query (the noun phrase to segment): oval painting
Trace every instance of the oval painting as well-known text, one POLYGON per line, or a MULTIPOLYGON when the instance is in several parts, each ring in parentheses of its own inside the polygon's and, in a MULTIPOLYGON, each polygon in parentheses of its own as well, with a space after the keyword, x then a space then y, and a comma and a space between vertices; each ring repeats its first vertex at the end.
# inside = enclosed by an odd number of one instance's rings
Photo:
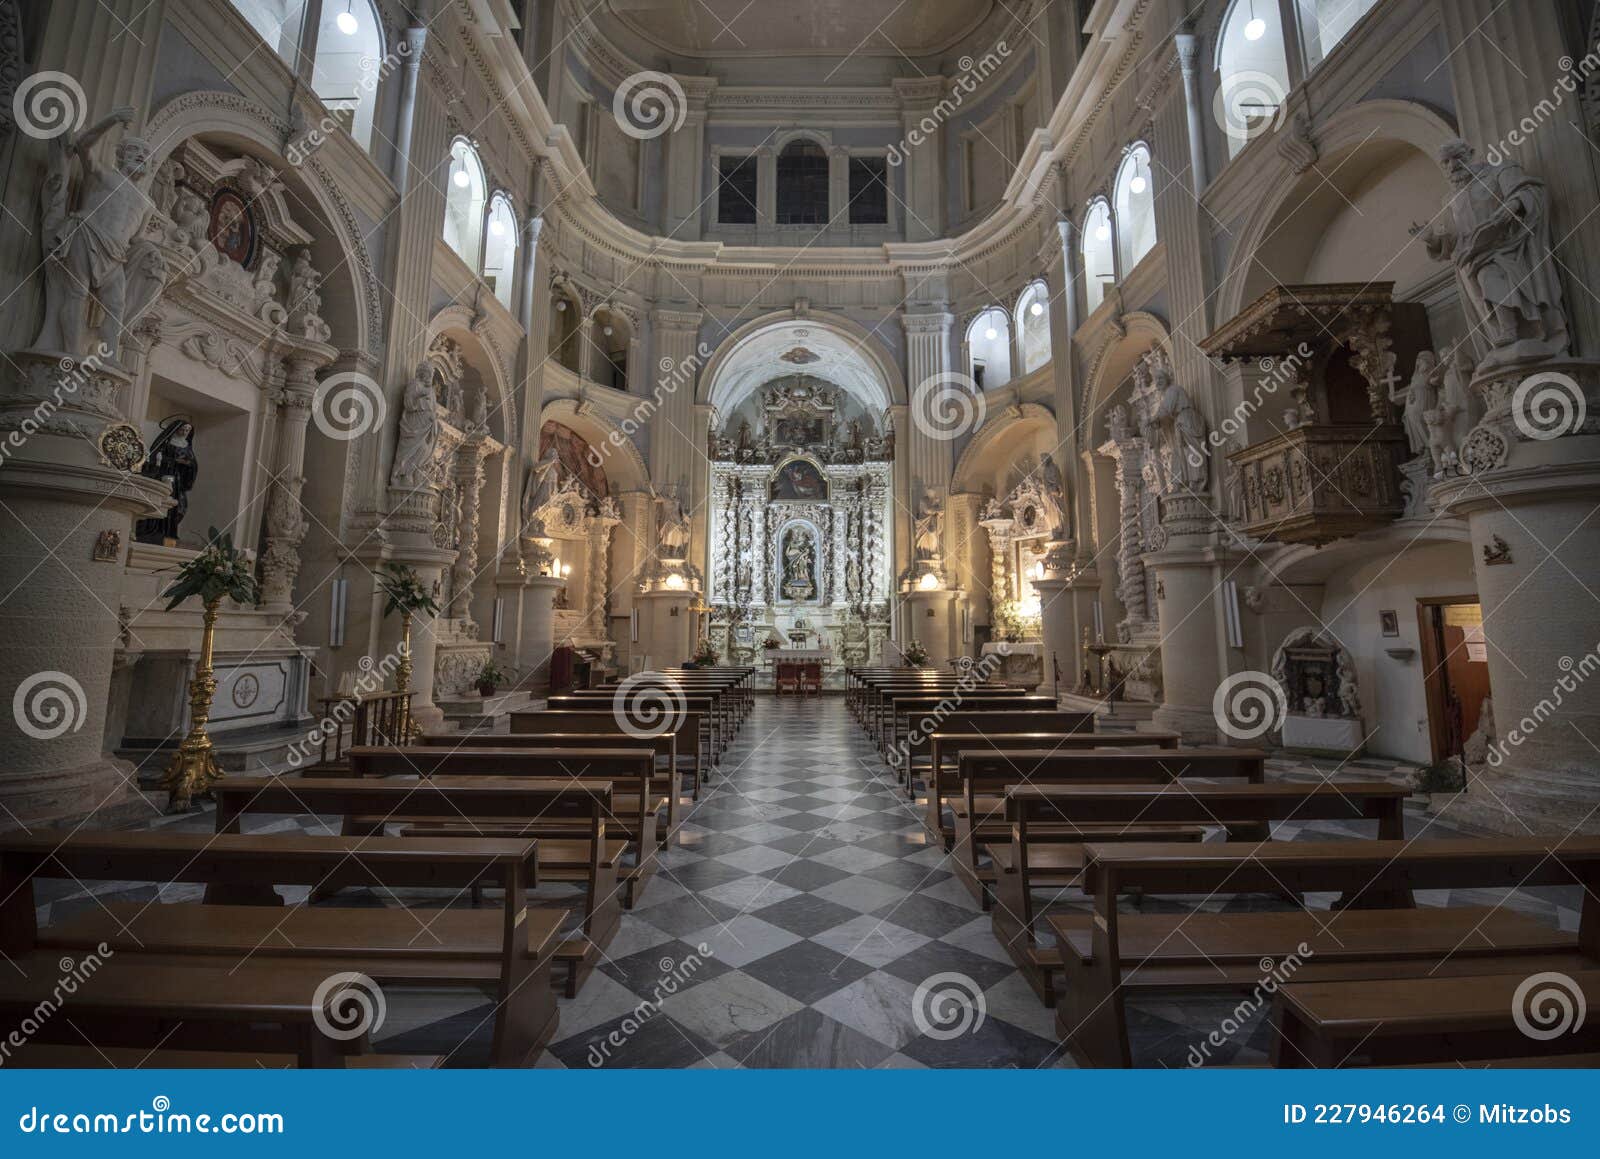
POLYGON ((230 189, 221 189, 212 198, 208 236, 218 251, 241 266, 248 266, 253 256, 256 242, 256 223, 250 206, 241 195, 230 189))

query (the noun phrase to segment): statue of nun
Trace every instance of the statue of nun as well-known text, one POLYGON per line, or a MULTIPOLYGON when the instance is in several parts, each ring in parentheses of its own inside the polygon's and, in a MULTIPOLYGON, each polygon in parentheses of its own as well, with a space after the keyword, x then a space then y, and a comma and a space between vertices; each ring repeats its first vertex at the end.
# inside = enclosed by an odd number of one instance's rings
POLYGON ((194 425, 185 417, 177 416, 167 420, 152 443, 140 471, 143 475, 165 481, 171 489, 174 502, 166 514, 158 518, 138 520, 135 530, 135 539, 140 543, 177 545, 179 526, 187 511, 188 494, 197 479, 198 465, 193 444, 194 425))

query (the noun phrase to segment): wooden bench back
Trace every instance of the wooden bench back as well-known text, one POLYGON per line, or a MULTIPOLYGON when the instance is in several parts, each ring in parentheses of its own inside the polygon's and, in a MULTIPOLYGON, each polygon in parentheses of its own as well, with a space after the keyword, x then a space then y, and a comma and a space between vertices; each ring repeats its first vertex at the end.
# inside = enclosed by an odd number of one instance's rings
MULTIPOLYGON (((1399 822, 1402 802, 1411 795, 1411 789, 1383 782, 1236 784, 1056 784, 1036 782, 1006 787, 1004 815, 1023 834, 1034 824, 1167 823, 1215 825, 1284 819, 1399 822)), ((1399 838, 1402 833, 1380 833, 1383 838, 1399 838)))
MULTIPOLYGON (((630 732, 625 731, 621 720, 611 711, 559 709, 549 709, 542 711, 515 712, 510 715, 511 734, 534 736, 568 732, 591 732, 597 735, 628 737, 627 743, 642 743, 630 732)), ((701 714, 691 709, 675 716, 668 714, 641 732, 659 732, 659 736, 675 736, 679 755, 693 759, 698 768, 701 756, 701 714)))
POLYGON ((426 734, 418 741, 423 746, 455 749, 506 748, 553 748, 569 750, 614 749, 621 747, 649 747, 654 750, 658 759, 665 757, 670 761, 676 754, 676 733, 669 731, 653 737, 626 737, 626 746, 619 743, 620 729, 616 732, 585 731, 575 728, 567 731, 547 732, 538 735, 502 734, 484 732, 453 734, 426 734))
POLYGON ((1241 779, 1254 783, 1264 782, 1266 754, 1259 750, 1219 748, 1181 748, 1169 751, 1125 751, 1096 749, 1084 752, 962 749, 957 772, 963 784, 971 783, 978 792, 997 791, 1006 786, 1031 781, 1168 782, 1187 778, 1241 779))
POLYGON ((1095 717, 1093 713, 1064 711, 1052 709, 1032 710, 996 706, 990 711, 981 703, 974 706, 962 705, 955 711, 939 715, 931 710, 924 724, 922 719, 914 718, 904 740, 897 736, 894 743, 913 761, 931 754, 931 737, 936 733, 949 736, 962 735, 981 737, 993 734, 1024 732, 1051 732, 1069 734, 1095 734, 1095 717))
POLYGON ((231 777, 216 785, 218 832, 238 831, 242 816, 248 813, 434 817, 448 820, 537 817, 553 821, 569 821, 603 831, 618 782, 600 777, 447 776, 419 781, 358 776, 317 778, 231 777))

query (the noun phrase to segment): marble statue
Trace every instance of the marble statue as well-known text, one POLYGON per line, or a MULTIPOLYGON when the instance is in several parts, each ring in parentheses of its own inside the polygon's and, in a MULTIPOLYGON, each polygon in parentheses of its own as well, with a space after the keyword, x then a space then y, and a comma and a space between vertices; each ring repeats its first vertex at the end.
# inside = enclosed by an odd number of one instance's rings
POLYGON ((198 477, 198 463, 193 444, 194 425, 186 418, 178 417, 167 421, 151 444, 145 460, 139 469, 141 474, 166 482, 171 490, 173 504, 163 516, 138 520, 135 527, 135 541, 150 544, 177 544, 180 525, 187 512, 188 496, 198 477))
POLYGON ((809 533, 803 528, 793 527, 785 535, 784 551, 783 592, 786 597, 793 600, 808 600, 816 594, 814 574, 814 551, 809 533))
POLYGON ((1052 541, 1069 538, 1070 528, 1066 509, 1065 488, 1059 468, 1051 454, 1045 453, 1039 466, 1040 496, 1044 508, 1043 515, 1048 539, 1052 541))
POLYGON ((399 438, 391 478, 391 486, 416 489, 433 482, 435 455, 440 435, 440 425, 432 383, 434 371, 431 363, 424 360, 417 367, 407 386, 400 423, 399 438))
POLYGON ((655 501, 658 523, 658 542, 660 546, 660 557, 664 559, 685 559, 690 537, 689 524, 676 488, 669 485, 656 494, 655 501))
POLYGON ((1455 267, 1471 324, 1487 336, 1491 349, 1477 367, 1480 372, 1564 355, 1569 351, 1570 338, 1550 235, 1550 208, 1546 185, 1513 162, 1476 161, 1474 147, 1459 139, 1446 142, 1438 156, 1453 189, 1441 224, 1412 228, 1435 260, 1450 262, 1455 267))
POLYGON ((942 529, 943 513, 941 507, 929 497, 925 497, 915 518, 914 531, 914 552, 916 560, 923 561, 938 559, 942 552, 942 529))
POLYGON ((158 249, 140 236, 153 204, 140 187, 150 150, 144 139, 127 134, 117 146, 115 167, 105 168, 91 157, 92 146, 114 126, 130 124, 135 110, 125 105, 81 132, 68 132, 51 141, 47 173, 41 192, 41 220, 45 275, 45 316, 33 349, 62 353, 77 358, 89 353, 92 338, 104 347, 100 357, 117 363, 122 334, 141 316, 162 289, 166 271, 158 249), (73 182, 73 157, 82 168, 81 181, 73 182), (98 309, 98 322, 91 327, 91 306, 98 309))
POLYGON ((1151 389, 1154 408, 1153 417, 1161 444, 1159 458, 1164 471, 1166 491, 1170 492, 1179 487, 1192 491, 1202 491, 1207 484, 1209 458, 1206 426, 1185 389, 1173 380, 1170 368, 1162 356, 1151 359, 1151 389))
POLYGON ((552 499, 559 488, 560 464, 558 453, 553 447, 530 467, 522 495, 521 512, 525 528, 524 534, 538 535, 543 533, 542 522, 538 522, 538 514, 552 499))
POLYGON ((1430 443, 1428 430, 1423 415, 1434 407, 1434 380, 1438 365, 1437 355, 1431 351, 1422 351, 1417 355, 1414 372, 1409 384, 1391 393, 1391 400, 1402 405, 1402 423, 1412 454, 1422 454, 1428 451, 1430 443))
POLYGON ((331 336, 331 328, 321 316, 322 298, 320 291, 321 278, 311 261, 309 247, 301 249, 295 258, 289 274, 289 312, 288 323, 291 329, 312 341, 327 342, 331 336))

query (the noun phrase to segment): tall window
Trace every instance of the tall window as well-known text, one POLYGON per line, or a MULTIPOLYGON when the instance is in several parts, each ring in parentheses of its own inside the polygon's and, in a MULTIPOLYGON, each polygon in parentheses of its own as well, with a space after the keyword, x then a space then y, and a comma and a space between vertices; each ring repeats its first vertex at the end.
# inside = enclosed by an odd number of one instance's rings
POLYGON ((756 223, 758 210, 758 169, 757 158, 753 156, 721 156, 719 160, 719 176, 717 210, 718 223, 744 225, 756 223))
POLYGON ((323 0, 312 79, 313 91, 335 115, 345 118, 348 130, 361 146, 371 151, 380 70, 384 54, 383 29, 371 0, 323 0))
POLYGON ((776 164, 776 220, 778 224, 823 225, 829 220, 829 158, 824 148, 815 141, 802 139, 789 143, 778 156, 776 164))
POLYGON ((883 157, 854 157, 849 160, 849 220, 851 224, 888 224, 888 193, 886 181, 887 163, 883 157))
POLYGON ((989 390, 1005 386, 1011 379, 1012 375, 1009 319, 1006 312, 998 307, 990 307, 979 314, 970 324, 966 334, 970 375, 980 389, 989 390))
MULTIPOLYGON (((1282 23, 1278 0, 1235 0, 1221 26, 1217 48, 1218 90, 1215 109, 1228 137, 1230 157, 1238 154, 1253 138, 1272 127, 1291 85, 1282 23)), ((1336 3, 1355 4, 1365 0, 1332 0, 1336 3)))
POLYGON ((1116 283, 1116 270, 1111 209, 1105 199, 1098 199, 1090 207, 1085 218, 1081 241, 1086 300, 1086 312, 1091 313, 1102 303, 1109 288, 1116 283))
POLYGON ((244 17, 267 44, 294 68, 297 62, 302 26, 309 0, 231 0, 234 8, 244 17))
POLYGON ((495 295, 507 309, 511 308, 518 246, 518 223, 508 198, 501 194, 496 194, 490 205, 484 251, 483 277, 495 295))
POLYGON ((1315 68, 1368 12, 1377 5, 1378 0, 1297 0, 1300 16, 1300 28, 1309 68, 1315 68))
POLYGON ((486 186, 484 173, 476 152, 468 141, 459 137, 452 146, 445 191, 446 201, 443 238, 475 273, 480 271, 481 232, 484 213, 486 186))
POLYGON ((1149 148, 1139 143, 1127 153, 1118 172, 1115 184, 1115 221, 1121 267, 1124 273, 1131 271, 1154 246, 1157 240, 1153 197, 1154 197, 1149 148))
POLYGON ((1049 310, 1049 293, 1045 281, 1035 281, 1028 286, 1019 298, 1015 314, 1023 374, 1028 374, 1048 364, 1052 358, 1049 310))

